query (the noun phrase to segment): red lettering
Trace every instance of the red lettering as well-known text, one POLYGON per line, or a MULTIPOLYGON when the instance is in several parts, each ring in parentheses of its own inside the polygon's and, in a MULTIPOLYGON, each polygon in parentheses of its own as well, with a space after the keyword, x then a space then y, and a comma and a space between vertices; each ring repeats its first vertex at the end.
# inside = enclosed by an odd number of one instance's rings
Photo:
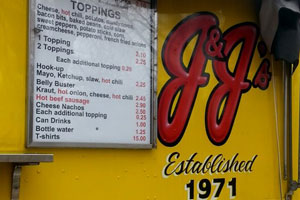
POLYGON ((207 134, 212 143, 216 145, 221 145, 225 143, 229 136, 235 118, 242 94, 248 91, 251 86, 251 82, 247 78, 248 73, 257 41, 258 31, 254 24, 246 23, 232 28, 224 34, 223 38, 226 44, 224 49, 224 53, 227 58, 226 61, 213 60, 213 67, 216 77, 219 81, 218 85, 214 89, 209 98, 206 110, 206 124, 207 134), (239 43, 242 43, 240 54, 233 73, 230 72, 228 68, 228 60, 232 51, 239 43), (220 112, 222 103, 225 103, 222 112, 220 112))
MULTIPOLYGON (((258 30, 255 24, 251 23, 245 23, 232 27, 223 34, 218 26, 218 20, 216 16, 210 13, 204 12, 191 15, 182 21, 171 31, 164 44, 162 51, 162 59, 165 69, 170 76, 170 78, 160 92, 158 106, 158 136, 161 142, 167 146, 175 146, 182 138, 189 120, 197 95, 199 87, 205 87, 209 80, 209 74, 205 73, 205 70, 208 59, 212 60, 214 73, 219 82, 215 87, 211 94, 207 103, 205 117, 207 135, 211 142, 216 145, 221 145, 226 142, 230 134, 237 112, 242 94, 248 91, 251 87, 251 83, 247 78, 258 37, 258 30), (183 53, 187 45, 195 37, 197 37, 197 41, 190 59, 189 65, 185 67, 182 60, 183 53), (239 55, 233 73, 229 69, 228 64, 232 51, 240 44, 242 44, 239 55), (175 100, 178 95, 178 101, 175 100)), ((266 67, 266 61, 261 64, 263 68, 258 72, 257 85, 267 88, 271 75, 266 67), (265 82, 262 82, 264 77, 265 82)))
POLYGON ((203 44, 206 39, 209 28, 217 25, 217 19, 214 15, 206 13, 202 14, 197 13, 187 18, 174 28, 168 37, 164 45, 162 55, 163 63, 166 70, 171 77, 171 78, 162 90, 159 97, 158 114, 159 117, 158 124, 159 137, 162 143, 168 146, 173 146, 177 144, 183 135, 184 131, 189 119, 198 90, 198 87, 207 85, 209 77, 204 71, 207 60, 203 52, 203 44), (186 69, 183 64, 182 59, 183 52, 186 46, 194 36, 199 36, 193 52, 193 56, 191 57, 189 65, 186 69), (171 109, 174 103, 173 101, 178 93, 180 93, 180 97, 175 107, 175 110, 171 116, 171 109))

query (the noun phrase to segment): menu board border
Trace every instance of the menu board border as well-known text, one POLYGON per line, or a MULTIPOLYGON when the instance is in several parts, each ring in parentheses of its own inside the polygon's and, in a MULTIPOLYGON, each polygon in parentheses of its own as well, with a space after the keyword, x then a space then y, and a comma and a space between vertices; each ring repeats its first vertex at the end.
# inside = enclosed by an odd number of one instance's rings
POLYGON ((102 148, 125 149, 152 149, 157 147, 157 80, 157 12, 157 0, 149 0, 151 5, 150 9, 151 11, 151 31, 151 65, 150 63, 151 71, 151 79, 150 77, 151 85, 150 89, 151 94, 150 105, 150 144, 119 143, 98 143, 76 142, 37 142, 33 141, 33 122, 34 82, 34 74, 35 38, 35 33, 40 30, 35 28, 35 10, 36 0, 28 0, 28 8, 29 12, 28 17, 28 49, 27 86, 27 125, 26 144, 27 148, 102 148))

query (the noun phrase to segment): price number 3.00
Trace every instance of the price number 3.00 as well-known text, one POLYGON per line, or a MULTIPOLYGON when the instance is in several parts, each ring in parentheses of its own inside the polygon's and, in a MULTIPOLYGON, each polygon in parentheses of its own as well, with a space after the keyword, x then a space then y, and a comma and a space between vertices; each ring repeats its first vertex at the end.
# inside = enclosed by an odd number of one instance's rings
MULTIPOLYGON (((198 195, 196 199, 207 199, 211 194, 213 188, 212 185, 214 186, 214 191, 211 199, 217 199, 220 195, 225 184, 225 179, 223 178, 217 178, 212 180, 212 184, 209 179, 203 179, 198 182, 197 187, 198 195)), ((194 200, 195 198, 195 193, 194 195, 195 189, 195 182, 196 181, 192 180, 190 182, 185 185, 185 189, 187 192, 187 199, 190 200, 194 200)), ((230 199, 231 199, 235 198, 236 194, 236 178, 233 178, 227 183, 227 187, 230 191, 230 199)))

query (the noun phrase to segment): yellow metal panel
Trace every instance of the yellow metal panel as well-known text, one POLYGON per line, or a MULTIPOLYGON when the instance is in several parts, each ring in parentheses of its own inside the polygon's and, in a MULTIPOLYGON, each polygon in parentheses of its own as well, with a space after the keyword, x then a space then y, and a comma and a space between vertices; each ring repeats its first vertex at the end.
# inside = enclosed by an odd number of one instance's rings
POLYGON ((26 92, 26 84, 27 48, 27 5, 26 1, 14 1, 16 2, 1 1, 0 6, 1 12, 0 17, 1 23, 0 36, 0 44, 1 48, 0 51, 1 65, 0 76, 1 90, 0 111, 2 114, 0 118, 2 130, 1 131, 1 149, 4 151, 19 151, 24 149, 25 129, 25 119, 26 115, 25 112, 26 100, 25 96, 26 92))
POLYGON ((1 184, 0 191, 0 198, 6 200, 6 199, 10 199, 10 194, 11 176, 12 171, 11 168, 11 164, 3 163, 1 163, 0 166, 0 177, 1 175, 0 184, 1 184))
MULTIPOLYGON (((273 68, 280 65, 273 63, 272 57, 266 56, 272 63, 272 79, 266 91, 251 87, 249 91, 242 95, 236 117, 230 136, 225 144, 218 146, 211 143, 207 136, 205 126, 205 110, 208 98, 218 81, 213 74, 211 60, 207 63, 206 72, 210 74, 210 79, 207 86, 200 88, 184 135, 179 143, 172 147, 165 146, 159 142, 156 150, 122 150, 100 149, 25 149, 26 118, 26 81, 27 59, 27 2, 23 0, 0 1, 0 89, 1 93, 0 104, 1 117, 0 152, 19 152, 54 153, 55 160, 53 164, 41 164, 40 166, 24 167, 21 182, 20 200, 41 200, 111 199, 115 200, 168 199, 184 200, 188 196, 185 186, 192 180, 196 182, 205 179, 211 181, 215 178, 225 178, 226 182, 218 199, 229 199, 229 190, 226 186, 232 178, 236 178, 236 199, 246 200, 261 199, 281 199, 280 192, 286 192, 285 183, 280 190, 280 175, 278 153, 283 151, 278 149, 277 137, 282 139, 282 101, 281 70, 273 68), (194 153, 198 153, 194 160, 203 161, 207 156, 223 154, 226 159, 230 159, 238 153, 238 160, 249 160, 258 155, 253 165, 253 171, 248 173, 233 173, 196 175, 188 174, 172 175, 167 178, 163 177, 162 173, 167 164, 167 156, 174 152, 180 152, 179 161, 187 160, 194 153)), ((217 0, 204 1, 188 0, 164 0, 158 2, 158 86, 159 92, 170 77, 164 69, 161 56, 162 48, 167 36, 176 24, 186 17, 196 12, 207 11, 215 14, 218 18, 220 23, 219 27, 222 32, 235 25, 244 22, 252 22, 257 23, 254 4, 252 0, 229 0, 225 1, 217 0)), ((8 165, 0 165, 1 179, 0 199, 9 199, 9 177, 10 169, 8 165)), ((262 60, 256 48, 247 79, 252 80, 262 60)), ((183 63, 189 63, 194 42, 192 41, 184 54, 183 63)), ((236 61, 241 47, 239 46, 233 51, 230 63, 230 70, 236 61)), ((298 90, 296 86, 293 92, 296 94, 294 108, 298 110, 298 90)), ((293 80, 299 86, 299 72, 293 80)), ((295 125, 293 131, 296 137, 297 128, 295 125)), ((293 113, 297 120, 297 111, 293 113)), ((195 184, 195 200, 197 191, 195 184)), ((283 146, 281 140, 278 146, 283 146)), ((213 186, 212 191, 217 187, 213 186)))

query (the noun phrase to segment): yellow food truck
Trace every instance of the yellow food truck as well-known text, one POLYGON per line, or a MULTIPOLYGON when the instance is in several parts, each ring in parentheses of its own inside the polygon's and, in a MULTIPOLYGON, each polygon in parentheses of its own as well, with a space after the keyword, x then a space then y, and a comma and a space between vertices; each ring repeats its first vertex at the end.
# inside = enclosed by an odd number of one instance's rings
MULTIPOLYGON (((264 3, 273 1, 262 0, 262 7, 254 0, 184 0, 18 0, 12 1, 0 0, 0 114, 0 200, 88 200, 92 199, 121 200, 183 200, 214 199, 263 200, 300 199, 298 189, 299 100, 300 73, 296 62, 289 62, 270 53, 270 39, 261 36, 261 32, 272 33, 272 23, 281 24, 280 18, 266 22, 259 20, 259 13, 267 15, 269 11, 264 3)), ((293 34, 297 37, 298 26, 294 25, 293 34)), ((298 41, 291 38, 293 44, 298 45, 298 41)), ((287 19, 294 15, 287 13, 287 19)), ((279 42, 278 48, 285 46, 279 42)), ((283 1, 275 0, 276 5, 283 1)), ((294 48, 288 45, 285 50, 294 48)), ((294 10, 297 20, 298 12, 294 10)))

